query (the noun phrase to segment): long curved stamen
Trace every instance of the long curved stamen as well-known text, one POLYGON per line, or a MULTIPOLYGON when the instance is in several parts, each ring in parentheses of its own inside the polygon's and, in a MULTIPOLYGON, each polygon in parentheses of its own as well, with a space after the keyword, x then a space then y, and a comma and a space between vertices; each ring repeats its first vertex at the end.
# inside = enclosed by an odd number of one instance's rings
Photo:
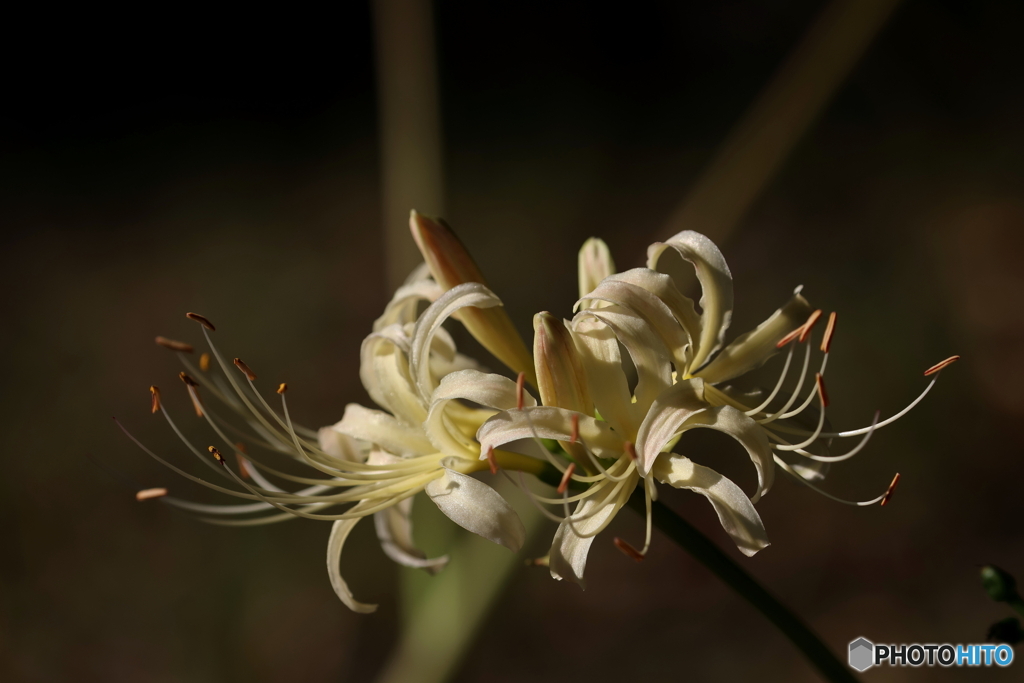
MULTIPOLYGON (((880 415, 880 411, 876 411, 871 426, 860 442, 853 448, 845 454, 834 456, 823 456, 811 453, 801 449, 790 449, 801 455, 810 459, 822 462, 839 462, 853 457, 866 447, 877 425, 878 419, 880 415)), ((784 444, 789 443, 773 432, 769 432, 769 436, 784 444)))
POLYGON ((825 411, 828 404, 827 396, 821 374, 816 374, 816 384, 820 407, 818 423, 816 428, 807 439, 799 444, 791 445, 780 445, 775 447, 775 450, 782 451, 793 451, 805 448, 810 445, 819 438, 824 425, 825 415, 825 411))
POLYGON ((794 351, 796 347, 795 345, 789 348, 784 366, 777 382, 773 390, 765 401, 755 408, 747 410, 744 412, 748 417, 762 412, 775 398, 781 389, 790 367, 794 351))
MULTIPOLYGON (((795 416, 801 413, 808 408, 818 391, 817 387, 812 387, 803 403, 797 408, 779 416, 779 419, 787 419, 795 416)), ((817 376, 824 378, 825 372, 829 355, 825 352, 817 376)))
POLYGON ((775 413, 762 419, 756 421, 760 424, 767 424, 776 420, 791 407, 796 400, 802 388, 805 379, 809 364, 811 350, 809 344, 805 349, 805 355, 803 364, 800 375, 792 395, 783 407, 775 413))
POLYGON ((793 470, 791 466, 780 457, 777 454, 774 458, 776 464, 793 477, 816 492, 834 501, 844 504, 854 506, 869 506, 879 503, 887 497, 885 493, 873 499, 865 501, 853 501, 840 498, 828 493, 816 486, 793 470))

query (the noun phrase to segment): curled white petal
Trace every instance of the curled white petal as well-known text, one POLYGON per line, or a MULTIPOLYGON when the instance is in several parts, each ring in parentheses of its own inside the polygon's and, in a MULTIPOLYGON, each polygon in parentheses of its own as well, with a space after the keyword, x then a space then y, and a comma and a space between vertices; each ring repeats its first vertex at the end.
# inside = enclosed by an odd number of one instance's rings
POLYGON ((580 361, 586 374, 588 387, 596 409, 609 424, 622 433, 629 433, 639 425, 623 366, 616 335, 608 325, 594 318, 578 316, 573 322, 570 330, 578 352, 580 361))
POLYGON ((352 462, 365 462, 367 455, 367 451, 361 448, 356 440, 350 436, 339 431, 332 425, 318 429, 318 442, 320 449, 333 457, 352 462))
MULTIPOLYGON (((494 374, 488 374, 473 370, 463 370, 445 376, 433 394, 430 411, 424 425, 428 437, 437 450, 447 454, 475 458, 480 455, 479 446, 457 428, 447 410, 451 401, 463 399, 498 411, 517 407, 517 384, 508 378, 494 374)), ((523 397, 525 406, 536 406, 536 400, 524 390, 523 397)))
POLYGON ((486 539, 518 552, 525 540, 525 529, 517 513, 493 488, 467 475, 445 468, 442 476, 429 482, 424 489, 427 494, 444 514, 464 528, 486 539))
POLYGON ((424 301, 433 302, 443 293, 443 289, 433 280, 429 278, 429 269, 423 263, 396 292, 391 300, 387 305, 383 314, 374 322, 373 331, 378 331, 389 325, 397 323, 402 324, 416 321, 419 304, 424 301))
POLYGON ((568 578, 585 588, 584 573, 589 551, 598 531, 625 505, 636 483, 637 477, 633 473, 623 487, 606 487, 603 491, 588 498, 577 507, 572 516, 573 522, 561 522, 553 539, 549 557, 549 566, 552 577, 558 580, 568 578))
POLYGON ((699 345, 694 354, 693 364, 696 369, 721 346, 726 331, 731 321, 733 302, 733 285, 731 273, 718 247, 707 237, 699 233, 687 230, 679 233, 663 243, 653 243, 648 250, 648 269, 657 270, 659 261, 666 250, 672 248, 684 259, 693 265, 702 287, 702 297, 700 301, 702 312, 702 331, 699 345))
POLYGON ((448 562, 448 556, 427 559, 425 553, 416 547, 412 538, 412 528, 411 513, 413 498, 409 497, 401 500, 395 505, 374 514, 375 529, 382 548, 386 555, 398 564, 413 568, 422 568, 433 574, 439 572, 448 562))
POLYGON ((709 428, 726 434, 732 437, 744 447, 756 469, 758 478, 758 487, 751 499, 755 503, 769 491, 774 481, 775 463, 771 446, 763 429, 753 420, 742 412, 730 406, 719 406, 694 414, 681 425, 680 432, 695 428, 709 428))
POLYGON ((694 415, 709 408, 709 404, 704 400, 703 380, 695 378, 688 380, 682 380, 660 395, 653 403, 639 430, 636 443, 636 450, 640 474, 645 477, 663 449, 680 433, 682 425, 694 415))
POLYGON ((674 487, 692 490, 704 496, 712 503, 723 529, 728 533, 742 553, 750 557, 769 544, 767 535, 759 515, 749 499, 735 483, 711 469, 695 463, 687 458, 673 454, 666 454, 656 461, 652 472, 657 479, 674 487))
POLYGON ((455 286, 446 292, 427 308, 417 321, 414 329, 410 353, 410 373, 416 384, 423 402, 428 402, 435 387, 430 370, 429 353, 434 338, 441 324, 457 311, 465 307, 488 308, 501 305, 501 301, 482 284, 475 282, 469 282, 455 286))
POLYGON ((353 595, 347 584, 341 575, 339 563, 342 550, 345 542, 352 529, 361 518, 335 520, 330 534, 327 551, 327 567, 332 587, 342 602, 354 612, 363 613, 371 613, 377 610, 377 605, 362 603, 354 599, 353 595))

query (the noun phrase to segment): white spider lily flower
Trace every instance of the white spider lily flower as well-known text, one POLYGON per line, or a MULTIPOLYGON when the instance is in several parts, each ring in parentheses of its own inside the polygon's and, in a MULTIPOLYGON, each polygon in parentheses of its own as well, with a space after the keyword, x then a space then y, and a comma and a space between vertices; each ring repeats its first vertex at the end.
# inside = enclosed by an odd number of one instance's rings
MULTIPOLYGON (((548 515, 561 522, 548 559, 554 578, 570 577, 582 585, 587 553, 593 541, 642 482, 648 505, 646 540, 641 551, 616 538, 616 545, 638 560, 648 551, 651 535, 650 501, 656 494, 654 480, 703 494, 712 504, 723 527, 743 554, 750 556, 768 545, 767 533, 753 505, 772 488, 775 464, 811 487, 829 462, 849 458, 862 448, 873 431, 906 413, 859 431, 824 433, 824 410, 828 403, 822 379, 836 319, 833 313, 820 346, 825 357, 805 400, 794 408, 805 384, 811 346, 807 346, 803 370, 790 399, 779 408, 773 407, 791 363, 794 344, 775 390, 756 406, 729 387, 714 386, 758 368, 790 341, 806 342, 821 312, 814 311, 798 291, 762 324, 722 348, 733 308, 732 278, 721 252, 706 236, 686 230, 666 242, 650 246, 648 266, 608 276, 581 297, 573 320, 560 322, 546 313, 535 318, 535 356, 543 406, 503 411, 484 424, 476 436, 484 451, 521 438, 557 439, 572 459, 570 466, 551 458, 564 474, 561 499, 533 496, 538 503, 563 506, 564 516, 548 515), (750 496, 724 476, 673 451, 682 433, 708 427, 729 435, 744 447, 757 473, 758 485, 750 496), (672 252, 693 265, 703 290, 699 314, 692 300, 682 295, 672 275, 656 271, 672 252), (866 438, 848 454, 832 456, 822 438, 861 435, 866 438), (817 397, 817 427, 810 431, 799 421, 817 397), (570 496, 567 483, 588 488, 570 496), (578 503, 570 514, 569 503, 578 503)), ((886 494, 857 505, 885 503, 895 483, 886 494)), ((594 260, 580 255, 581 265, 594 260)), ((596 253, 593 243, 583 249, 596 253)))
MULTIPOLYGON (((475 362, 459 354, 442 324, 451 316, 470 307, 486 310, 502 304, 482 283, 465 283, 443 292, 419 270, 398 292, 363 345, 360 375, 367 390, 381 410, 350 404, 338 424, 315 431, 292 424, 282 383, 279 387, 281 410, 274 410, 257 387, 256 375, 248 365, 236 358, 232 369, 211 342, 212 325, 203 317, 204 333, 223 376, 195 369, 185 354, 187 345, 174 343, 188 372, 182 374, 198 415, 207 421, 221 443, 208 449, 216 463, 186 439, 153 390, 153 409, 161 411, 182 443, 226 480, 223 485, 189 474, 138 443, 150 455, 195 482, 250 502, 239 505, 208 505, 163 495, 153 497, 217 524, 254 526, 299 517, 334 521, 327 549, 330 582, 343 603, 357 612, 372 612, 377 606, 357 601, 338 571, 339 558, 350 531, 360 519, 372 515, 384 553, 400 564, 436 572, 446 564, 446 557, 428 559, 413 543, 410 516, 412 497, 423 491, 446 515, 462 527, 518 552, 526 532, 515 510, 492 488, 468 475, 488 467, 472 437, 482 423, 497 411, 535 403, 513 380, 480 372, 475 362), (227 437, 236 428, 202 400, 208 392, 241 417, 254 433, 247 442, 315 469, 319 477, 300 476, 267 465, 227 437), (472 408, 452 399, 454 393, 470 396, 481 408, 472 408), (238 472, 230 467, 221 449, 238 457, 238 472), (432 302, 418 317, 414 311, 423 299, 432 302), (287 483, 303 487, 288 491, 287 483)), ((496 465, 536 472, 543 463, 517 454, 500 452, 490 455, 496 465)))

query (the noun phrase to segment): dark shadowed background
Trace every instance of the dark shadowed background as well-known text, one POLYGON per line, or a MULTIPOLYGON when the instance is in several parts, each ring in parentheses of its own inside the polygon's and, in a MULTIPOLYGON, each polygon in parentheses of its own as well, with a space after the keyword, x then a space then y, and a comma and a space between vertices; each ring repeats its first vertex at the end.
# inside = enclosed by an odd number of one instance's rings
MULTIPOLYGON (((371 13, 363 3, 343 3, 328 16, 289 9, 212 14, 198 8, 140 14, 20 15, 9 17, 5 64, 0 200, 3 240, 4 449, 0 493, 0 679, 12 681, 366 681, 384 665, 399 628, 398 570, 381 554, 368 523, 356 528, 341 564, 358 597, 382 605, 377 615, 353 615, 334 597, 323 565, 328 525, 306 521, 242 530, 205 526, 162 505, 136 503, 133 490, 155 485, 211 501, 135 449, 110 420, 115 415, 142 440, 191 467, 164 423, 149 414, 149 384, 158 384, 179 421, 192 423, 173 355, 151 343, 155 334, 201 342, 185 311, 198 310, 216 322, 218 344, 274 382, 288 381, 293 416, 311 427, 335 422, 348 402, 370 403, 357 376, 359 344, 386 301, 371 13)), ((833 424, 852 428, 899 409, 924 387, 923 369, 955 352, 963 355, 923 404, 901 422, 878 433, 865 453, 835 468, 825 486, 839 496, 870 499, 901 471, 903 480, 890 507, 853 508, 835 504, 784 477, 759 506, 773 545, 742 564, 813 625, 844 659, 847 642, 862 635, 877 642, 982 642, 989 624, 1010 614, 982 594, 976 566, 993 561, 1024 579, 1022 420, 1024 411, 1024 57, 1024 10, 1018 2, 909 0, 902 5, 759 201, 721 245, 736 280, 735 334, 760 322, 801 282, 812 304, 841 313, 829 369, 833 424)), ((576 250, 592 234, 607 239, 621 269, 638 266, 693 180, 822 7, 817 0, 596 4, 437 0, 436 17, 448 219, 474 254, 525 335, 538 309, 569 316, 576 297, 576 250)), ((535 567, 518 567, 456 676, 457 681, 816 680, 806 663, 767 622, 663 536, 642 565, 617 552, 610 538, 642 536, 642 520, 625 512, 593 547, 585 593, 535 567)), ((872 670, 870 681, 1018 680, 1019 661, 1009 670, 872 670)), ((703 498, 674 491, 664 499, 738 558, 703 498)), ((749 483, 715 439, 693 440, 695 456, 749 483)), ((553 526, 535 538, 522 557, 544 555, 553 526)))

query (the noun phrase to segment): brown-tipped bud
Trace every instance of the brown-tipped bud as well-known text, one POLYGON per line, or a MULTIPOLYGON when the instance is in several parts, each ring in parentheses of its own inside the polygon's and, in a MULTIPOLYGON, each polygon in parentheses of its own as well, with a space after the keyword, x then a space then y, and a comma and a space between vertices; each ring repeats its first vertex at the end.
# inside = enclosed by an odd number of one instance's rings
POLYGON ((249 367, 246 363, 239 358, 234 358, 234 365, 246 376, 249 381, 253 381, 257 379, 257 377, 253 371, 249 367))
MULTIPOLYGON (((474 282, 486 285, 485 279, 466 249, 448 225, 439 219, 432 219, 412 210, 410 218, 410 227, 414 238, 436 282, 446 290, 465 283, 474 282)), ((460 310, 456 315, 473 337, 491 353, 515 372, 525 372, 530 383, 535 384, 532 359, 523 341, 503 306, 495 306, 488 308, 468 307, 460 310)))
POLYGON ((899 482, 901 477, 900 473, 896 473, 892 481, 882 499, 880 502, 880 506, 886 506, 894 493, 899 482))
MULTIPOLYGON (((592 292, 603 279, 615 273, 615 266, 607 244, 601 239, 592 237, 585 241, 578 255, 578 281, 579 295, 581 299, 592 292)), ((589 308, 595 305, 595 301, 588 300, 580 303, 580 308, 589 308)))
POLYGON ((932 366, 924 372, 924 376, 929 376, 938 372, 960 359, 960 355, 954 355, 932 366))
POLYGON ((823 377, 820 373, 816 373, 816 383, 821 402, 823 408, 827 408, 829 405, 829 397, 825 385, 823 377))
POLYGON ((288 388, 286 383, 280 383, 279 387, 277 388, 276 393, 284 395, 283 394, 287 391, 287 387, 288 388))
POLYGON ((837 312, 831 312, 828 320, 820 348, 822 352, 827 353, 829 352, 837 320, 837 312))
POLYGON ((151 398, 151 413, 155 413, 161 408, 160 391, 157 386, 150 386, 151 398))
POLYGON ((140 502, 142 501, 159 498, 168 495, 168 490, 165 488, 151 488, 138 491, 136 494, 136 500, 140 502))
POLYGON ((570 463, 563 475, 559 485, 557 488, 557 493, 561 495, 567 491, 569 485, 573 474, 575 470, 575 463, 570 463))
POLYGON ((642 553, 627 542, 619 537, 615 537, 613 541, 615 546, 626 555, 638 562, 642 561, 646 558, 642 553))
POLYGON ((226 462, 223 456, 218 449, 214 446, 209 446, 208 450, 214 458, 214 459, 222 464, 226 465, 226 462))
POLYGON ((215 331, 215 327, 209 319, 199 314, 192 312, 187 312, 186 317, 192 320, 198 322, 202 325, 207 329, 211 331, 215 331))
POLYGON ((570 332, 561 320, 546 311, 534 315, 534 357, 537 376, 537 386, 543 405, 558 407, 589 415, 593 415, 593 402, 590 395, 585 371, 570 332))
POLYGON ((799 336, 799 342, 802 343, 807 339, 822 314, 822 310, 817 308, 810 316, 801 329, 801 332, 799 336))
POLYGON ((154 341, 159 345, 175 351, 187 353, 193 353, 194 349, 192 345, 183 342, 170 339, 161 336, 157 336, 154 341))
POLYGON ((208 372, 209 370, 211 361, 210 354, 205 352, 200 356, 199 363, 199 367, 202 372, 208 372))

